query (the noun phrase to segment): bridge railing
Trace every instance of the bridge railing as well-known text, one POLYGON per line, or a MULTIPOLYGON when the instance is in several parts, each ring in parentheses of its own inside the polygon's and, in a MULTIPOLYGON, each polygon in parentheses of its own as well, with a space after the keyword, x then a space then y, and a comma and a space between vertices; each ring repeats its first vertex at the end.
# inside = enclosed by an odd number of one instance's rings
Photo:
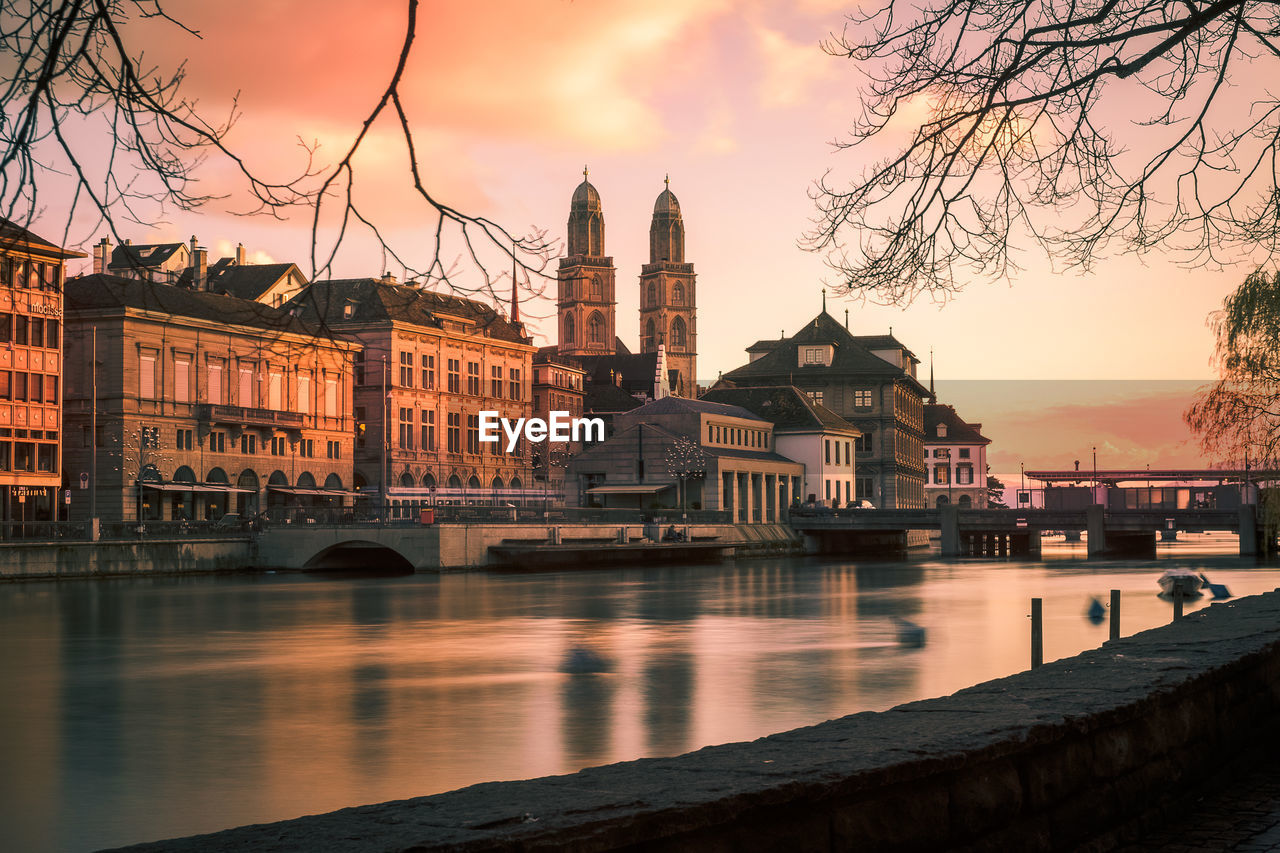
POLYGON ((420 526, 426 523, 502 523, 545 524, 726 524, 732 523, 731 513, 718 511, 682 511, 678 509, 611 509, 589 508, 440 505, 425 511, 419 510, 412 514, 391 512, 384 516, 373 510, 355 510, 348 508, 313 508, 277 507, 266 510, 261 519, 264 523, 272 525, 316 524, 328 526, 420 526), (426 513, 430 513, 430 521, 423 520, 426 513))

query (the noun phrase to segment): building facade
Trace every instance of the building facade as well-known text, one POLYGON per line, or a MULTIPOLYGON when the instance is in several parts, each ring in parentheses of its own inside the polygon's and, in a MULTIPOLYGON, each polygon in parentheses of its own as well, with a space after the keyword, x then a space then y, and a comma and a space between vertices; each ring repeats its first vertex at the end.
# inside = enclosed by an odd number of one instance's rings
POLYGON ((0 434, 0 511, 3 521, 54 520, 63 509, 57 491, 63 482, 61 445, 66 435, 62 417, 64 365, 63 291, 66 259, 85 257, 84 253, 66 250, 7 220, 0 219, 0 343, 0 434))
POLYGON ((562 355, 602 355, 613 351, 615 338, 616 274, 612 258, 605 255, 605 227, 601 201, 598 191, 587 179, 587 170, 583 169, 583 181, 572 194, 565 257, 560 259, 557 277, 558 349, 562 355))
POLYGON ((951 405, 926 404, 924 411, 926 464, 930 475, 925 490, 928 507, 955 504, 963 508, 986 508, 988 504, 988 491, 986 486, 987 448, 990 440, 981 434, 981 424, 969 424, 959 417, 951 405))
POLYGON ((795 385, 813 401, 836 413, 860 432, 855 448, 854 500, 867 500, 879 508, 921 508, 925 506, 925 475, 923 402, 928 392, 916 377, 917 358, 891 335, 855 336, 824 310, 793 336, 758 342, 748 348, 749 363, 725 374, 714 388, 795 385))
MULTIPOLYGON (((443 500, 489 497, 495 492, 525 489, 532 481, 530 455, 523 443, 508 454, 505 441, 480 442, 480 412, 493 411, 512 421, 531 416, 532 345, 522 326, 483 303, 399 283, 389 276, 379 279, 352 279, 315 282, 285 307, 360 346, 355 372, 356 485, 376 501, 423 491, 443 500)), ((420 502, 415 495, 394 505, 403 510, 420 502)))
POLYGON ((642 267, 640 282, 640 337, 642 353, 656 352, 663 345, 667 362, 673 376, 671 390, 678 396, 696 397, 696 277, 693 264, 685 262, 685 233, 679 203, 668 185, 655 201, 650 237, 650 261, 642 267))
POLYGON ((92 275, 67 281, 65 481, 73 494, 68 517, 106 521, 211 520, 233 511, 248 519, 262 511, 352 507, 354 423, 351 414, 355 345, 323 334, 284 311, 234 297, 109 275, 92 275))
MULTIPOLYGON (((543 348, 532 355, 532 417, 548 421, 552 412, 566 412, 570 418, 581 418, 584 413, 584 389, 585 371, 576 360, 556 354, 548 348, 543 348)), ((583 447, 581 442, 543 443, 531 448, 530 459, 534 482, 543 485, 549 493, 562 494, 567 463, 583 447)))

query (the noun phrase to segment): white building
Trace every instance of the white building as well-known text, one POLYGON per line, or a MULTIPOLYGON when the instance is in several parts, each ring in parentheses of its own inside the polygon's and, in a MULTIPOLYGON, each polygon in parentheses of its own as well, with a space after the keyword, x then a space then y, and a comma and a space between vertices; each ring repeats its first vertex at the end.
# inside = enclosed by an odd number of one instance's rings
POLYGON ((986 486, 987 457, 986 452, 990 440, 981 434, 981 423, 967 423, 958 416, 952 406, 933 403, 924 406, 925 449, 927 477, 925 491, 928 506, 933 507, 953 503, 963 508, 986 508, 988 492, 986 486))

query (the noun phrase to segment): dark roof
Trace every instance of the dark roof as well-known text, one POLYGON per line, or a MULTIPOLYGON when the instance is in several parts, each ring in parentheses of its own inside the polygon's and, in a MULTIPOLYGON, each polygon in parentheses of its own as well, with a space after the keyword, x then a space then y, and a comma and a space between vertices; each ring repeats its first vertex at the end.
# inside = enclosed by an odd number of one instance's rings
POLYGON ((764 420, 743 407, 701 399, 694 399, 671 396, 647 403, 633 414, 641 415, 700 414, 709 414, 753 420, 764 420))
POLYGON ((857 428, 831 410, 820 404, 813 403, 806 394, 792 386, 761 386, 730 389, 720 389, 709 392, 699 399, 739 406, 772 423, 779 431, 802 430, 819 430, 858 433, 857 428))
POLYGON ((903 344, 891 334, 883 335, 854 335, 854 339, 869 350, 896 349, 902 349, 912 361, 919 363, 919 359, 903 344))
POLYGON ((981 423, 972 424, 960 419, 953 406, 941 404, 925 404, 924 409, 924 422, 925 442, 932 444, 989 444, 991 440, 980 434, 981 423), (938 424, 946 424, 947 434, 944 439, 937 435, 938 424))
POLYGON ((65 249, 40 237, 27 229, 7 219, 0 218, 0 249, 30 251, 61 258, 83 258, 87 255, 81 252, 65 249))
POLYGON ((228 324, 247 326, 275 331, 314 335, 316 330, 287 311, 227 295, 178 288, 168 284, 151 282, 105 274, 95 274, 70 279, 65 282, 64 307, 68 316, 78 311, 131 308, 228 324))
MULTIPOLYGON (((209 268, 207 286, 209 290, 226 293, 244 299, 256 299, 289 274, 291 269, 296 270, 296 266, 291 263, 257 264, 224 264, 228 259, 221 259, 217 264, 209 268)), ((304 283, 306 279, 298 270, 299 275, 304 283)))
POLYGON ((179 249, 183 248, 186 244, 180 242, 161 244, 122 244, 114 249, 108 267, 131 269, 157 267, 171 258, 179 249))
POLYGON ((747 353, 768 351, 774 349, 783 342, 783 339, 764 339, 756 342, 746 348, 747 353))
POLYGON ((584 412, 591 414, 598 414, 624 412, 632 410, 642 405, 642 401, 616 385, 603 383, 590 383, 585 386, 584 397, 584 412))
POLYGON ((574 457, 574 461, 591 458, 599 449, 631 441, 636 431, 642 428, 658 433, 672 439, 685 438, 698 442, 700 448, 708 457, 721 458, 736 458, 771 461, 798 464, 793 460, 771 451, 762 451, 728 447, 709 446, 701 443, 701 437, 674 432, 659 424, 646 423, 642 421, 624 427, 602 442, 592 444, 574 457))
MULTIPOLYGON (((657 364, 657 352, 631 354, 624 349, 614 354, 572 356, 581 364, 587 375, 587 382, 614 385, 620 380, 622 387, 629 392, 636 393, 652 394, 657 364)), ((678 378, 678 370, 668 369, 668 381, 673 387, 678 378)))
POLYGON ((304 318, 321 322, 330 327, 386 322, 396 322, 441 329, 444 318, 458 318, 470 322, 474 333, 487 333, 490 338, 523 344, 529 342, 521 324, 511 324, 493 307, 471 299, 439 293, 414 286, 386 282, 379 279, 362 278, 313 282, 285 306, 298 309, 304 318), (347 318, 344 309, 350 303, 353 313, 347 318))
MULTIPOLYGON (((802 376, 809 372, 819 375, 831 373, 850 373, 870 377, 905 378, 914 383, 923 394, 927 390, 904 369, 894 365, 875 355, 840 323, 824 311, 793 335, 783 340, 761 357, 724 374, 724 378, 737 385, 743 385, 772 380, 769 384, 788 384, 793 376, 802 376), (803 367, 799 365, 798 351, 802 345, 827 344, 834 345, 834 357, 831 365, 826 367, 803 367)), ((880 340, 890 336, 872 336, 871 340, 880 340)))

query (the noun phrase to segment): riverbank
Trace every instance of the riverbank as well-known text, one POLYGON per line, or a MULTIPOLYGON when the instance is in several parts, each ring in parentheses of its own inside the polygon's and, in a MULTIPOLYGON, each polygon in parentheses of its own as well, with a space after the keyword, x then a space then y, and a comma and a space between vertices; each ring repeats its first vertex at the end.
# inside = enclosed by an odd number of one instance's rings
POLYGON ((1030 671, 977 685, 946 697, 909 703, 885 712, 859 714, 749 742, 710 747, 675 758, 638 760, 525 782, 489 783, 430 797, 359 807, 311 817, 126 848, 132 851, 332 850, 336 851, 560 849, 608 850, 637 845, 668 849, 933 849, 967 844, 983 849, 1059 849, 1088 841, 1100 849, 1135 837, 1163 802, 1243 751, 1270 748, 1280 710, 1280 594, 1271 593, 1212 606, 1178 621, 1030 671))

